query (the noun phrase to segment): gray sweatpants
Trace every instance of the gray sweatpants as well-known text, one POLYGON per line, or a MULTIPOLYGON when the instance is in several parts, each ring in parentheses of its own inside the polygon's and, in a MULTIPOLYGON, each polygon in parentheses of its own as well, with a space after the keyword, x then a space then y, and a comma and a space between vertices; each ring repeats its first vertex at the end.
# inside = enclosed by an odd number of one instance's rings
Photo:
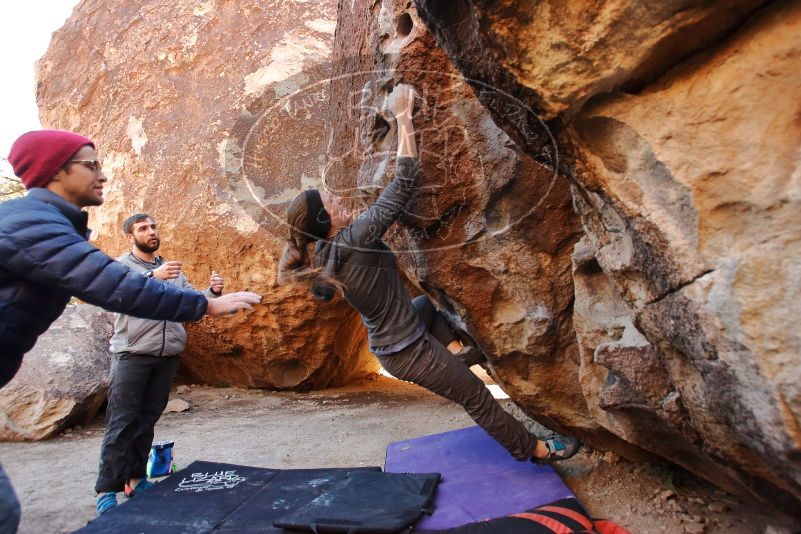
POLYGON ((446 348, 447 344, 455 338, 444 319, 436 311, 428 298, 424 296, 415 298, 413 302, 427 328, 423 336, 408 347, 394 354, 377 356, 386 371, 397 378, 415 383, 443 397, 460 404, 474 421, 504 447, 515 459, 526 460, 532 456, 538 439, 525 429, 522 423, 505 411, 493 397, 483 382, 446 348))
POLYGON ((170 388, 180 361, 179 355, 164 357, 122 353, 115 353, 112 360, 111 378, 106 415, 106 428, 101 448, 98 478, 95 487, 96 493, 123 491, 125 483, 132 478, 145 478, 147 459, 154 435, 154 428, 168 401, 170 388))
POLYGON ((19 501, 8 477, 0 464, 0 534, 13 534, 17 532, 21 516, 21 509, 19 501))

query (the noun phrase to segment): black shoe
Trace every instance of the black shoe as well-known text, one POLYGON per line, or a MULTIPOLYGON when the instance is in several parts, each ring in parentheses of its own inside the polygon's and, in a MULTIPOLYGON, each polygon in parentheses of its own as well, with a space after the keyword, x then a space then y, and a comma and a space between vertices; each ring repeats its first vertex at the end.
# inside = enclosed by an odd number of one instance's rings
POLYGON ((486 357, 481 349, 477 347, 469 345, 464 345, 462 349, 454 355, 457 357, 468 367, 478 364, 486 361, 486 357))

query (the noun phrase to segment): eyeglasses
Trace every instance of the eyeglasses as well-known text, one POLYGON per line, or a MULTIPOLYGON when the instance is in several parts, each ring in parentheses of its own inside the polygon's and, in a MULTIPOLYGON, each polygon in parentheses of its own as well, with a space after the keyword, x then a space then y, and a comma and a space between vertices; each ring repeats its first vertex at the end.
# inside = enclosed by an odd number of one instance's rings
POLYGON ((90 170, 95 173, 99 172, 103 166, 99 160, 71 160, 67 163, 78 163, 84 166, 90 170))

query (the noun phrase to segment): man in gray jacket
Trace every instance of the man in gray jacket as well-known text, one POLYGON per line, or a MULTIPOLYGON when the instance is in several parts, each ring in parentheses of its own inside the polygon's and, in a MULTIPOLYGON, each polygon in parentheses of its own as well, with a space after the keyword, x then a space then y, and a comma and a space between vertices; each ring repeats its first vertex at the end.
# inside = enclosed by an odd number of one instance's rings
MULTIPOLYGON (((98 493, 97 511, 99 515, 117 505, 116 492, 123 491, 128 497, 151 486, 146 476, 146 464, 154 433, 154 427, 166 405, 171 385, 179 364, 179 356, 186 343, 186 331, 181 323, 144 319, 117 313, 115 317, 114 333, 111 339, 111 350, 113 354, 106 418, 106 429, 101 449, 99 471, 95 489, 98 493)), ((157 226, 153 218, 145 214, 135 214, 123 222, 123 231, 132 251, 117 258, 119 262, 142 275, 182 289, 192 289, 178 261, 166 261, 155 253, 161 247, 157 226)), ((225 285, 221 275, 213 272, 204 295, 210 299, 220 296, 225 285)))

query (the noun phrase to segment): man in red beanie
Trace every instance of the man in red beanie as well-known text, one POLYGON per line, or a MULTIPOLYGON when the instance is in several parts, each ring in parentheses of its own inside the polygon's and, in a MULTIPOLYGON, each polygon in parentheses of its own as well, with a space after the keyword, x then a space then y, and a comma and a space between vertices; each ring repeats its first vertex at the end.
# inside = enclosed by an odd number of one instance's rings
MULTIPOLYGON (((33 347, 37 339, 63 311, 72 296, 114 312, 150 319, 179 322, 197 320, 205 314, 216 316, 248 309, 260 301, 259 295, 249 292, 232 293, 210 300, 198 291, 181 289, 142 275, 117 262, 88 242, 88 214, 80 208, 103 204, 103 186, 106 181, 92 140, 75 133, 58 130, 42 130, 25 133, 12 146, 8 160, 28 191, 26 196, 0 203, 0 387, 9 382, 19 368, 24 354, 33 347)), ((0 466, 0 533, 15 532, 19 521, 19 503, 7 478, 0 466)))

